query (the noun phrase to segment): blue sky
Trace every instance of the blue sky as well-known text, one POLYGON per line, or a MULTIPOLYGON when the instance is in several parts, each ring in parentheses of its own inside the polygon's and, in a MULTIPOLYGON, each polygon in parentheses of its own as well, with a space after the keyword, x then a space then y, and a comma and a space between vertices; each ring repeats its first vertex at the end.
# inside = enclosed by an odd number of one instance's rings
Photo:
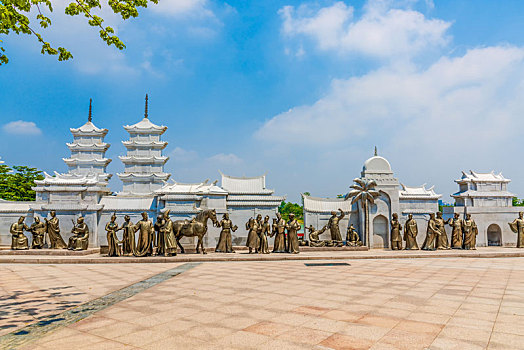
MULTIPOLYGON (((353 179, 359 175, 363 162, 372 154, 374 145, 390 161, 397 178, 408 186, 431 184, 448 201, 462 170, 499 171, 513 180, 510 190, 524 197, 524 181, 518 178, 524 167, 515 160, 521 150, 524 100, 524 3, 515 0, 491 1, 370 0, 366 1, 258 1, 160 0, 160 4, 141 11, 139 18, 121 22, 103 10, 107 22, 115 27, 128 48, 122 52, 106 46, 82 19, 63 16, 64 1, 56 2, 53 28, 43 33, 53 45, 69 47, 75 58, 70 62, 59 62, 53 57, 41 56, 35 38, 11 35, 3 38, 11 62, 0 68, 0 156, 9 164, 26 164, 48 171, 67 171, 61 158, 68 155, 69 130, 86 122, 89 98, 93 98, 94 124, 110 129, 106 141, 112 144, 107 156, 113 159, 107 170, 114 174, 124 169, 117 156, 126 152, 120 142, 128 137, 121 125, 134 123, 142 119, 144 94, 149 92, 151 121, 170 127, 164 137, 170 143, 165 153, 171 157, 165 168, 176 181, 193 182, 219 178, 218 170, 234 175, 252 176, 267 172, 267 185, 296 202, 300 192, 308 191, 317 196, 331 196, 346 192, 353 179)), ((115 175, 111 186, 116 191, 122 186, 115 175)))

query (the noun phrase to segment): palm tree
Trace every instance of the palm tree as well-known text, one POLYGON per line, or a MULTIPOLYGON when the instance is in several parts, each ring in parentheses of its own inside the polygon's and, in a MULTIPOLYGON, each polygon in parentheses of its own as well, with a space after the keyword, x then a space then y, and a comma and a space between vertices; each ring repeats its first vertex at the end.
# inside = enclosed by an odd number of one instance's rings
POLYGON ((353 180, 355 184, 349 187, 354 189, 348 193, 345 197, 345 201, 352 197, 351 205, 359 201, 363 209, 365 218, 364 227, 364 233, 367 247, 370 247, 369 232, 369 210, 368 203, 374 204, 376 198, 380 196, 379 192, 373 189, 377 186, 376 181, 365 179, 357 178, 353 180))

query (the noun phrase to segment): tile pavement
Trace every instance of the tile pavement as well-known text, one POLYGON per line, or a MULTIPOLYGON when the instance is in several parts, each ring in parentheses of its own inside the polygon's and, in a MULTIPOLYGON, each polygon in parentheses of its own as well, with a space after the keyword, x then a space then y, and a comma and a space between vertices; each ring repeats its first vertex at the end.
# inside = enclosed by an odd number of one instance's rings
MULTIPOLYGON (((32 349, 372 349, 524 349, 524 259, 520 258, 448 258, 439 259, 347 260, 352 266, 323 266, 307 267, 301 261, 259 262, 207 262, 68 326, 47 334, 24 348, 32 349)), ((0 283, 3 289, 26 285, 41 289, 45 287, 31 282, 32 276, 41 278, 39 284, 54 278, 53 289, 75 284, 74 291, 84 293, 80 296, 67 296, 67 300, 81 301, 87 299, 86 285, 97 285, 97 294, 116 288, 115 276, 139 279, 138 268, 160 268, 160 264, 120 264, 116 265, 96 265, 96 274, 104 278, 91 277, 91 283, 84 283, 77 277, 73 283, 65 277, 80 267, 65 265, 55 266, 41 265, 38 274, 27 270, 16 270, 14 265, 6 265, 15 277, 0 283)), ((60 298, 61 291, 55 296, 48 296, 38 307, 60 307, 60 303, 49 303, 60 298)), ((157 270, 141 271, 149 274, 172 268, 171 263, 157 270)), ((10 314, 12 323, 24 315, 10 314)), ((2 271, 2 277, 11 275, 2 271)))

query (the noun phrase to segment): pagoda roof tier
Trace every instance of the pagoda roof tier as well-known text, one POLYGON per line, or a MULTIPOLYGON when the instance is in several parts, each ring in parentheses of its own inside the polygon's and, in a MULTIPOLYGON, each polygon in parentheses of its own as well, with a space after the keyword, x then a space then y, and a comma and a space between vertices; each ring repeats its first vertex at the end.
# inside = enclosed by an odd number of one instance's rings
POLYGON ((122 141, 122 144, 128 149, 144 148, 149 149, 163 149, 167 146, 168 142, 162 141, 122 141))
POLYGON ((512 198, 516 195, 507 191, 480 191, 468 190, 463 192, 458 192, 451 195, 451 197, 455 198, 474 197, 478 197, 476 198, 483 197, 497 197, 512 198))
POLYGON ((66 144, 71 151, 97 151, 104 152, 108 150, 110 146, 110 144, 106 143, 93 143, 87 144, 75 142, 71 143, 66 143, 66 144))
POLYGON ((461 178, 454 181, 459 184, 463 184, 473 182, 489 182, 504 183, 508 183, 512 181, 503 177, 502 173, 496 174, 493 170, 489 173, 478 173, 471 170, 469 174, 463 171, 461 178))
POLYGON ((90 121, 89 121, 79 128, 70 128, 71 133, 75 136, 99 136, 103 137, 108 133, 108 129, 101 129, 97 127, 90 121))
POLYGON ((167 184, 161 188, 155 191, 155 193, 163 195, 191 194, 208 194, 227 195, 228 192, 216 185, 217 181, 209 184, 207 179, 206 181, 199 183, 181 183, 175 182, 172 184, 167 184))
POLYGON ((63 161, 69 166, 81 164, 85 164, 102 165, 107 166, 112 160, 107 158, 103 158, 99 159, 95 158, 63 158, 63 161))
POLYGON ((60 174, 55 171, 53 176, 44 171, 44 176, 45 176, 43 180, 35 180, 35 184, 39 186, 91 186, 106 185, 105 179, 107 178, 107 175, 97 174, 73 174, 69 173, 65 174, 60 174))
POLYGON ((162 156, 119 156, 120 160, 125 164, 165 164, 169 158, 170 157, 162 156))
POLYGON ((141 120, 141 121, 137 123, 132 125, 127 125, 123 128, 131 134, 163 134, 167 130, 167 126, 159 126, 154 124, 146 117, 141 120))
POLYGON ((167 181, 167 179, 172 175, 168 173, 120 173, 116 175, 123 181, 130 182, 136 181, 153 180, 160 180, 167 181))

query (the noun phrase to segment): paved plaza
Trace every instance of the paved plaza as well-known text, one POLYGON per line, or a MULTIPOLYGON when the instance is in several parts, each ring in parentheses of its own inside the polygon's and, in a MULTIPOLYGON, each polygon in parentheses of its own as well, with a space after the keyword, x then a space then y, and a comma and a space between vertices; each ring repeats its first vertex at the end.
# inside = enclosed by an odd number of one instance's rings
POLYGON ((450 258, 313 260, 305 261, 251 261, 150 264, 0 264, 0 348, 47 349, 368 349, 524 349, 524 258, 450 258), (305 264, 330 264, 330 266, 309 266, 305 264))

